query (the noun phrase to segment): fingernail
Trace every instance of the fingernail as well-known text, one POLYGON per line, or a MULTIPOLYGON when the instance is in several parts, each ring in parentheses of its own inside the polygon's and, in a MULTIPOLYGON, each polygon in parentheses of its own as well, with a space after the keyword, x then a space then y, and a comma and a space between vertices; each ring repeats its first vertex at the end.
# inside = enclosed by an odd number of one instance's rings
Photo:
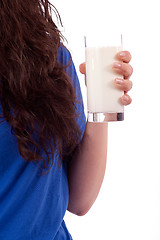
POLYGON ((126 53, 125 55, 125 52, 121 51, 123 52, 121 52, 118 54, 122 57, 125 57, 126 53))
POLYGON ((114 69, 115 68, 121 68, 121 64, 116 62, 113 64, 114 69))
POLYGON ((129 97, 125 95, 123 98, 124 101, 128 102, 129 101, 129 97))
POLYGON ((122 85, 124 81, 121 79, 116 78, 115 80, 114 80, 116 84, 118 84, 122 85))

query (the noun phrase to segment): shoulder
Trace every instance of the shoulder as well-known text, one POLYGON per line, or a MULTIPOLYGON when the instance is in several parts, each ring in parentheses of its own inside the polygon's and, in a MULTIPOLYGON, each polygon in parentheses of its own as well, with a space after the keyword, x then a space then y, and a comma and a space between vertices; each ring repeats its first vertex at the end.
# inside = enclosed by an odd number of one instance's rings
POLYGON ((61 65, 62 65, 66 73, 70 79, 74 86, 75 86, 80 83, 79 82, 79 81, 75 66, 70 52, 61 42, 59 49, 58 50, 58 57, 57 59, 60 64, 61 65))
POLYGON ((59 48, 58 51, 58 58, 57 58, 60 63, 64 66, 69 65, 67 64, 71 64, 72 60, 71 54, 67 48, 62 44, 64 43, 61 43, 59 48))

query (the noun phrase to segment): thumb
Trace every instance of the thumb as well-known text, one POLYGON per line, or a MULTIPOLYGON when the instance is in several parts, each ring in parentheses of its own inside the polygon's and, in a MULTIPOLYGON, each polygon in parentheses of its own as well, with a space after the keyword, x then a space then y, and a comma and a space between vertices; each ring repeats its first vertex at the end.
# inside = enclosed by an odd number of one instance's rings
POLYGON ((80 63, 79 70, 82 74, 86 74, 86 63, 85 62, 81 64, 80 63))

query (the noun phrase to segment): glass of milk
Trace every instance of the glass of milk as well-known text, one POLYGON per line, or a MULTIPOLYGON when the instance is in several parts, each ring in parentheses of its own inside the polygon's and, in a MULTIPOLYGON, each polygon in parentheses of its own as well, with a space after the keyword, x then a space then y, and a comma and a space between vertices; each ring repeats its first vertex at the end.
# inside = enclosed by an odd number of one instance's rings
POLYGON ((118 74, 112 69, 113 63, 120 61, 116 58, 116 54, 120 51, 122 51, 122 34, 107 34, 107 30, 104 34, 96 34, 96 30, 94 34, 89 34, 85 36, 85 47, 86 69, 87 98, 88 122, 101 122, 120 121, 124 120, 124 106, 121 104, 120 99, 124 93, 124 92, 116 88, 114 84, 114 79, 118 77, 119 78, 123 78, 123 76, 118 74))

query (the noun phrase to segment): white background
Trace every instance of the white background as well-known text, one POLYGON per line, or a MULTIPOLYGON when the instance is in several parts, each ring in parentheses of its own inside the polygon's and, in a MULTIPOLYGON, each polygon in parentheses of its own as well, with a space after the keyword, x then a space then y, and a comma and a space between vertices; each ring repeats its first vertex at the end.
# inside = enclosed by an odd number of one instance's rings
POLYGON ((52 0, 51 2, 58 10, 61 16, 64 27, 62 30, 68 41, 68 47, 72 54, 82 88, 85 105, 86 103, 86 90, 84 84, 84 79, 78 70, 79 66, 84 60, 84 46, 83 37, 85 33, 89 29, 96 32, 96 29, 100 28, 104 31, 110 29, 119 30, 123 33, 124 45, 124 49, 130 51, 132 55, 132 60, 130 64, 134 67, 134 72, 131 79, 133 82, 133 88, 130 93, 133 101, 130 106, 125 107, 125 121, 113 123, 109 123, 108 152, 108 156, 106 172, 102 187, 96 201, 89 212, 84 217, 78 217, 68 212, 66 213, 65 220, 68 228, 74 240, 86 240, 90 239, 95 240, 105 239, 110 240, 160 240, 160 146, 159 142, 160 134, 160 70, 160 26, 159 1, 154 0, 150 1, 144 0, 135 1, 127 0, 100 0, 96 1, 86 0, 77 1, 73 0, 52 0))

